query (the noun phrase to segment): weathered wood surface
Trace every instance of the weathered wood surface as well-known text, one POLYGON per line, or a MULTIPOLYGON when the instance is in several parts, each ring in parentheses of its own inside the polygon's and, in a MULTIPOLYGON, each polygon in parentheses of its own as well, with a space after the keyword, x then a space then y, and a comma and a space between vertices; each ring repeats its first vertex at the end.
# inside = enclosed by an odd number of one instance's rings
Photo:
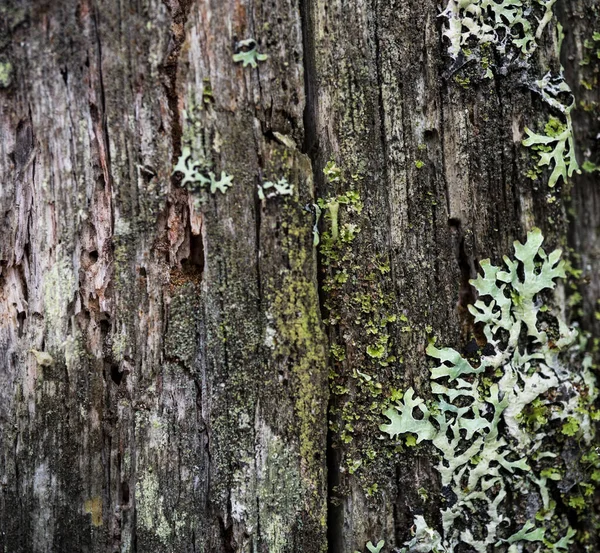
MULTIPOLYGON (((435 520, 440 487, 428 452, 399 453, 380 436, 380 398, 409 385, 425 393, 428 366, 424 350, 430 335, 458 348, 470 341, 473 328, 465 307, 474 299, 469 282, 483 257, 497 261, 533 226, 541 227, 550 246, 572 246, 581 259, 582 325, 598 334, 600 322, 593 316, 600 293, 600 191, 596 174, 582 174, 550 204, 546 185, 526 180, 527 158, 521 144, 524 126, 545 121, 548 111, 515 70, 461 87, 446 55, 437 1, 243 0, 31 1, 3 1, 0 10, 0 203, 2 223, 0 238, 0 550, 11 552, 350 552, 383 538, 388 552, 408 539, 415 512, 422 510, 435 520), (350 220, 360 228, 349 259, 351 278, 331 293, 326 283, 331 271, 313 246, 313 216, 304 206, 356 189, 365 207, 350 220), (214 172, 233 175, 233 187, 198 206, 172 170, 185 146, 210 161, 214 172), (366 292, 380 301, 375 314, 392 313, 404 321, 383 326, 397 360, 383 367, 366 354, 365 320, 352 311, 351 295, 366 292), (237 43, 252 37, 269 57, 255 68, 232 62, 237 43), (294 186, 293 196, 259 199, 256 185, 285 176, 294 186), (369 373, 383 385, 381 391, 356 387, 355 369, 369 373), (333 159, 342 172, 339 180, 325 179, 322 168, 333 159), (341 345, 345 359, 329 359, 329 344, 341 345), (354 429, 342 440, 342 431, 351 418, 354 429), (350 474, 353 459, 363 464, 350 474)), ((580 0, 558 10, 566 32, 562 62, 577 99, 598 100, 598 91, 580 87, 582 42, 590 33, 594 2, 580 0)), ((599 163, 597 111, 573 112, 580 155, 599 163)), ((545 35, 536 63, 557 67, 555 22, 545 35)))

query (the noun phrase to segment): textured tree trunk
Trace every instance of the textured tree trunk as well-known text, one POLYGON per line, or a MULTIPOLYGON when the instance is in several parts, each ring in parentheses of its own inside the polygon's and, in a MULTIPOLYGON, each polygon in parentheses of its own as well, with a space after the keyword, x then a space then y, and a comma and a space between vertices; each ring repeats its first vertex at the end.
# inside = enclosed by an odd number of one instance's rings
MULTIPOLYGON (((416 514, 439 532, 445 496, 431 445, 413 447, 380 431, 384 411, 409 387, 431 400, 428 340, 461 350, 484 339, 467 306, 477 299, 471 280, 485 257, 498 265, 535 226, 543 231, 546 253, 561 246, 574 269, 556 293, 558 309, 582 329, 600 338, 600 185, 592 163, 600 165, 598 61, 600 18, 595 0, 560 1, 527 56, 477 43, 453 56, 442 5, 434 0, 133 0, 4 0, 0 2, 0 436, 0 550, 9 553, 45 552, 352 553, 384 539, 383 553, 400 550, 413 535, 416 514), (534 85, 548 72, 562 72, 577 102, 572 114, 577 159, 589 169, 548 187, 549 171, 522 144, 527 127, 540 134, 549 117, 565 117, 534 85)), ((568 551, 598 551, 593 495, 583 513, 561 491, 555 494, 557 512, 577 533, 568 551)), ((534 515, 516 496, 505 499, 507 538, 534 515)), ((571 442, 556 442, 556 452, 568 464, 571 442)), ((529 18, 539 23, 544 11, 535 3, 529 18)), ((530 542, 515 546, 526 552, 543 544, 530 542)), ((475 552, 466 542, 448 551, 475 552)))

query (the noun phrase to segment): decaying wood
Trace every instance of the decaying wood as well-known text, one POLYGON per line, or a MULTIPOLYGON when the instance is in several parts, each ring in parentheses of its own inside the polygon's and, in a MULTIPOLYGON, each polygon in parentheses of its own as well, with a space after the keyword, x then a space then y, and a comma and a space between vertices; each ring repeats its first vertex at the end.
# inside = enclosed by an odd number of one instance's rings
MULTIPOLYGON (((548 111, 517 69, 465 88, 457 84, 441 35, 440 5, 434 1, 253 0, 4 1, 0 7, 0 318, 0 549, 9 552, 351 552, 384 538, 389 552, 408 540, 415 511, 438 517, 436 500, 424 501, 420 488, 439 496, 439 485, 429 453, 399 454, 380 439, 381 410, 352 386, 354 371, 370 367, 385 388, 411 386, 426 394, 428 337, 462 348, 476 333, 466 307, 475 297, 469 282, 483 257, 497 261, 533 226, 541 227, 550 246, 573 247, 581 268, 582 326, 600 336, 600 322, 594 315, 600 293, 600 192, 596 174, 579 174, 554 203, 547 203, 548 189, 523 177, 528 164, 521 142, 525 125, 546 120, 548 111), (313 245, 314 203, 349 190, 358 190, 365 209, 353 221, 360 229, 353 247, 354 277, 336 297, 324 288, 329 271, 313 245), (405 318, 406 324, 386 327, 399 362, 377 368, 365 353, 367 339, 363 323, 342 307, 361 286, 376 290, 389 311, 405 318), (203 151, 215 174, 231 174, 234 185, 225 193, 208 194, 201 205, 173 170, 186 144, 203 151), (232 61, 241 41, 252 38, 268 57, 254 68, 232 61), (256 186, 285 176, 294 187, 293 195, 259 199, 256 186), (356 419, 352 441, 344 442, 336 429, 351 400, 356 419), (322 169, 333 159, 345 177, 336 183, 325 178, 322 169), (328 354, 331 343, 345 346, 346 360, 334 363, 328 354), (368 459, 364 469, 351 474, 346 460, 368 459), (335 308, 342 313, 337 325, 325 324, 335 308), (330 392, 329 384, 350 390, 345 396, 330 392)), ((577 0, 557 10, 566 33, 562 62, 577 100, 598 101, 598 91, 580 86, 582 49, 595 8, 592 0, 577 0)), ((597 156, 598 113, 579 110, 574 116, 579 155, 597 156)), ((548 32, 535 62, 557 66, 555 32, 548 32)))

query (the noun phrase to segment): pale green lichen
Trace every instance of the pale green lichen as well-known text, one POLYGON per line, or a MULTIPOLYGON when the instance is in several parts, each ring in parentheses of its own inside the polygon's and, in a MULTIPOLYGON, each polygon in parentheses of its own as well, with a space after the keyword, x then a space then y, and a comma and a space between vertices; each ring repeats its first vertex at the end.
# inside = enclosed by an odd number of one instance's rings
POLYGON ((223 194, 233 185, 233 177, 222 171, 219 179, 212 171, 206 171, 205 162, 202 160, 193 160, 191 154, 191 149, 188 147, 183 147, 181 156, 179 157, 178 162, 173 169, 173 173, 179 172, 183 174, 183 178, 181 182, 181 186, 185 186, 194 191, 197 189, 206 190, 213 194, 219 191, 223 194))
POLYGON ((253 68, 257 68, 259 62, 265 61, 268 57, 266 54, 262 54, 257 51, 257 46, 256 42, 252 37, 238 42, 237 46, 238 52, 233 55, 233 61, 237 63, 243 63, 243 68, 249 65, 253 68))
POLYGON ((34 349, 29 350, 34 356, 38 365, 44 367, 50 367, 54 364, 54 360, 52 356, 46 352, 40 351, 34 349))
POLYGON ((165 499, 161 491, 161 485, 155 473, 151 469, 144 471, 136 487, 136 504, 137 518, 141 527, 152 534, 166 546, 171 544, 174 536, 178 536, 186 525, 188 519, 187 514, 168 510, 165 504, 165 499), (167 512, 169 520, 167 519, 167 512))
POLYGON ((313 237, 313 246, 316 247, 320 244, 320 234, 318 226, 322 211, 318 204, 309 204, 306 210, 314 214, 314 221, 312 229, 313 237))
POLYGON ((493 43, 501 53, 505 52, 508 46, 514 46, 522 55, 530 55, 535 49, 544 29, 552 18, 552 8, 557 0, 503 0, 499 2, 492 0, 450 0, 441 15, 448 20, 442 35, 449 40, 448 53, 456 59, 461 49, 471 45, 481 45, 493 43))
POLYGON ((413 536, 411 540, 405 544, 407 546, 401 551, 412 553, 414 552, 423 553, 433 552, 438 553, 446 552, 446 548, 442 544, 442 539, 439 533, 428 526, 423 516, 421 515, 416 515, 414 521, 414 527, 412 531, 413 536))
POLYGON ((115 333, 112 338, 112 342, 111 347, 113 357, 115 361, 120 362, 124 360, 127 353, 130 347, 130 339, 127 334, 126 324, 125 326, 123 323, 121 332, 115 333))
POLYGON ((427 349, 428 355, 441 363, 431 370, 431 388, 436 400, 429 406, 410 389, 404 394, 403 400, 383 413, 391 421, 380 429, 393 437, 407 434, 416 436, 416 443, 431 442, 440 453, 438 468, 443 486, 452 491, 456 500, 442 511, 443 538, 429 528, 422 517, 416 517, 414 538, 406 544, 405 552, 454 552, 459 543, 468 544, 479 553, 507 544, 509 553, 519 551, 516 547, 524 542, 543 541, 549 551, 564 551, 572 540, 573 530, 564 526, 562 538, 554 533, 555 544, 546 537, 548 527, 529 521, 513 535, 505 535, 504 525, 511 522, 502 507, 509 486, 513 494, 539 493, 543 506, 541 520, 551 519, 556 505, 550 499, 547 467, 543 467, 543 459, 557 457, 553 451, 544 451, 546 440, 556 438, 557 432, 549 428, 539 433, 541 425, 549 420, 568 421, 568 435, 575 435, 581 443, 590 444, 593 437, 589 408, 597 393, 588 357, 573 366, 566 366, 565 358, 576 364, 580 348, 577 329, 569 328, 557 315, 552 325, 546 308, 542 309, 540 294, 555 287, 555 279, 565 277, 565 264, 558 249, 547 255, 541 247, 543 238, 538 228, 529 233, 525 245, 515 241, 515 260, 504 257, 505 269, 492 265, 488 259, 481 262, 483 274, 471 282, 481 298, 469 308, 477 323, 483 323, 487 351, 476 361, 467 360, 451 348, 437 348, 431 343, 427 349), (471 527, 469 522, 487 512, 487 518, 482 525, 471 527), (534 402, 538 414, 524 421, 524 415, 534 402))
POLYGON ((288 182, 286 178, 283 177, 276 181, 267 181, 258 186, 258 196, 260 200, 269 199, 278 196, 292 196, 293 194, 294 186, 288 182))
POLYGON ((150 471, 146 471, 139 480, 136 492, 137 516, 140 523, 146 530, 155 534, 165 545, 168 544, 172 531, 164 512, 164 498, 160 492, 160 488, 158 480, 155 474, 150 471))
POLYGON ((13 67, 11 63, 7 61, 0 60, 0 88, 7 88, 11 84, 13 75, 13 67))
POLYGON ((561 122, 557 118, 551 117, 544 130, 544 134, 537 134, 526 127, 525 130, 527 137, 521 144, 536 151, 539 158, 537 162, 538 167, 548 166, 553 167, 548 183, 548 187, 554 187, 561 176, 564 184, 579 168, 575 154, 575 146, 572 125, 571 112, 575 104, 571 94, 571 103, 566 105, 558 100, 559 95, 572 92, 563 77, 553 78, 549 72, 544 78, 536 82, 536 89, 540 94, 543 100, 554 109, 563 114, 566 123, 561 122))
POLYGON ((257 474, 257 499, 261 524, 261 533, 270 553, 282 553, 289 550, 291 544, 288 542, 289 531, 301 513, 305 490, 302 485, 302 479, 298 466, 298 453, 294 447, 273 433, 271 429, 261 421, 257 425, 257 439, 260 445, 256 460, 257 474))
MULTIPOLYGON (((555 0, 450 0, 441 15, 448 21, 442 35, 449 41, 448 52, 452 58, 457 58, 461 52, 468 57, 476 58, 470 48, 479 48, 484 79, 493 77, 491 57, 486 52, 492 45, 510 64, 517 56, 510 58, 506 55, 509 48, 527 61, 536 49, 544 30, 553 18, 553 8, 555 0)), ((561 113, 564 124, 553 118, 547 126, 545 134, 537 134, 525 127, 526 138, 522 144, 536 151, 536 168, 526 172, 527 176, 535 181, 542 172, 542 167, 548 166, 553 169, 547 185, 554 187, 560 177, 565 183, 579 168, 576 160, 572 126, 570 113, 575 102, 561 69, 557 77, 548 73, 540 80, 531 79, 529 86, 540 94, 543 101, 553 109, 561 113), (572 96, 568 104, 559 99, 567 95, 572 96)), ((453 79, 462 86, 468 85, 469 78, 456 75, 453 79)), ((558 23, 558 58, 562 41, 562 29, 558 23)))
MULTIPOLYGON (((371 553, 380 553, 383 548, 385 544, 385 540, 380 540, 375 546, 371 541, 367 542, 366 546, 367 550, 371 553)), ((353 553, 361 553, 360 551, 356 551, 353 553)))

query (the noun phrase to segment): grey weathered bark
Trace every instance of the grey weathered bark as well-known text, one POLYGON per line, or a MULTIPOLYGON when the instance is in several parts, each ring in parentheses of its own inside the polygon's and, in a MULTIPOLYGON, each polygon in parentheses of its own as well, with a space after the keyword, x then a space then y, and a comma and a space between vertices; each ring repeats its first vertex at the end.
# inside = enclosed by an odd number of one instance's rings
MULTIPOLYGON (((535 183, 523 176, 533 163, 522 143, 525 125, 539 130, 552 112, 532 90, 529 69, 493 53, 493 79, 482 79, 467 58, 463 67, 448 56, 439 4, 433 0, 346 2, 342 0, 257 0, 5 1, 0 4, 0 202, 3 218, 0 240, 0 549, 7 552, 93 551, 98 552, 352 552, 384 538, 387 553, 410 539, 414 515, 421 512, 437 528, 442 496, 430 449, 399 448, 379 432, 383 408, 397 390, 413 387, 426 396, 429 377, 425 348, 430 337, 459 349, 479 335, 466 306, 476 300, 469 282, 486 256, 496 263, 534 226, 541 228, 549 246, 573 247, 572 263, 584 271, 576 283, 583 302, 571 315, 600 337, 600 321, 595 313, 600 292, 600 190, 595 172, 573 176, 572 187, 560 184, 550 203, 546 172, 535 183), (234 178, 230 189, 209 193, 172 170, 187 149, 205 172, 234 178), (328 237, 335 225, 331 204, 342 195, 338 220, 354 225, 356 237, 339 237, 333 257, 328 257, 328 237), (285 177, 293 186, 293 195, 258 194, 258 185, 285 177), (254 65, 233 61, 249 38, 267 58, 254 65), (317 199, 321 197, 321 251, 313 246, 317 199), (387 359, 374 352, 370 327, 377 327, 387 359), (358 386, 357 370, 368 375, 367 385, 358 386)), ((589 52, 583 47, 600 21, 594 0, 579 0, 554 7, 566 34, 561 58, 574 96, 589 108, 573 111, 578 157, 599 163, 597 64, 579 65, 589 52)), ((559 71, 557 19, 551 20, 530 63, 540 79, 548 69, 559 71)), ((589 530, 588 551, 598 542, 593 522, 562 506, 577 530, 589 530)), ((523 524, 521 505, 508 506, 523 524)))

